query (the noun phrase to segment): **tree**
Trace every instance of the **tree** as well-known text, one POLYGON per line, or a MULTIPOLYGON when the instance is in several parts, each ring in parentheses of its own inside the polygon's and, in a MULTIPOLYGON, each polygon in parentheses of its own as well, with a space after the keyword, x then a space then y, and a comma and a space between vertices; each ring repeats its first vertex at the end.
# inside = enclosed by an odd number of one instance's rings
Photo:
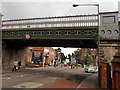
POLYGON ((84 64, 88 66, 93 64, 93 57, 90 55, 86 55, 84 58, 84 64))

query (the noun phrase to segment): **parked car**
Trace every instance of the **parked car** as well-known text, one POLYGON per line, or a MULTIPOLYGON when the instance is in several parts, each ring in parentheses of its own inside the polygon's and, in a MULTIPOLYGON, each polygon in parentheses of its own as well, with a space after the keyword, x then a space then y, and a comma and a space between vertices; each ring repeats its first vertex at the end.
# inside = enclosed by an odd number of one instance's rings
POLYGON ((64 65, 64 66, 68 66, 67 62, 65 60, 64 65))
POLYGON ((86 72, 88 72, 93 73, 91 72, 95 73, 98 72, 98 67, 92 66, 88 66, 90 67, 85 67, 84 70, 86 72))

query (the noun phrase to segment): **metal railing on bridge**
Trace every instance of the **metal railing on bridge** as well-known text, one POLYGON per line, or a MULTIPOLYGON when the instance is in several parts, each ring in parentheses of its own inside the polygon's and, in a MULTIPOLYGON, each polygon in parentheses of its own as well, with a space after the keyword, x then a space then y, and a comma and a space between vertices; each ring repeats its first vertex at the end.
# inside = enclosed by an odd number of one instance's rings
POLYGON ((36 28, 51 27, 83 27, 94 26, 98 26, 98 16, 97 14, 93 14, 91 15, 82 15, 66 16, 51 17, 35 18, 19 19, 7 20, 3 20, 2 23, 2 29, 10 29, 25 28, 36 28))

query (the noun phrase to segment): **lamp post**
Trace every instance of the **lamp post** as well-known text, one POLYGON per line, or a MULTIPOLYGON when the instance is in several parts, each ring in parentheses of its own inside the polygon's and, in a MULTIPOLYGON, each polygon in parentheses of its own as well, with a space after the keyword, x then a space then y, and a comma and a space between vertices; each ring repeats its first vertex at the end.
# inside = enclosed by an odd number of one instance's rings
POLYGON ((100 49, 100 41, 99 28, 99 4, 73 4, 73 7, 84 6, 93 6, 97 7, 98 17, 98 28, 97 26, 98 30, 98 54, 99 60, 98 61, 100 64, 100 59, 99 55, 100 49))
POLYGON ((96 6, 97 7, 98 17, 98 32, 99 30, 99 4, 73 4, 73 7, 84 6, 96 6))
MULTIPOLYGON (((98 28, 97 26, 98 30, 98 64, 100 67, 100 54, 99 56, 100 52, 100 41, 99 28, 100 24, 99 23, 99 4, 73 4, 73 7, 84 6, 93 6, 97 7, 98 17, 98 28)), ((99 84, 100 82, 100 77, 99 78, 99 84)), ((99 75, 100 76, 100 72, 99 75)), ((100 68, 99 67, 99 69, 100 69, 100 68)))
POLYGON ((98 60, 98 64, 100 64, 100 54, 99 56, 100 48, 100 41, 99 28, 99 4, 73 4, 73 7, 84 6, 93 6, 97 7, 98 17, 98 28, 97 26, 98 30, 98 55, 99 59, 98 60))

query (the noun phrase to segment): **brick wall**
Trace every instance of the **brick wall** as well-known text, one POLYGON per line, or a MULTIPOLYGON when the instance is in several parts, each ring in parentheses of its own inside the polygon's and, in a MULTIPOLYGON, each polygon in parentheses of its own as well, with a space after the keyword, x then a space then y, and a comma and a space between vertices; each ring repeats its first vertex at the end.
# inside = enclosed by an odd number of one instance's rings
POLYGON ((4 67, 13 65, 13 62, 15 59, 23 61, 22 62, 23 67, 25 65, 26 53, 26 47, 13 47, 15 46, 11 47, 8 45, 6 45, 3 41, 2 46, 2 66, 4 67))
POLYGON ((105 63, 101 64, 100 73, 100 80, 101 82, 100 87, 103 88, 107 88, 107 65, 108 64, 105 63))
POLYGON ((120 68, 120 62, 114 62, 116 63, 112 63, 112 72, 113 70, 112 78, 113 76, 112 81, 112 88, 120 88, 120 71, 118 71, 114 70, 118 67, 120 68))

